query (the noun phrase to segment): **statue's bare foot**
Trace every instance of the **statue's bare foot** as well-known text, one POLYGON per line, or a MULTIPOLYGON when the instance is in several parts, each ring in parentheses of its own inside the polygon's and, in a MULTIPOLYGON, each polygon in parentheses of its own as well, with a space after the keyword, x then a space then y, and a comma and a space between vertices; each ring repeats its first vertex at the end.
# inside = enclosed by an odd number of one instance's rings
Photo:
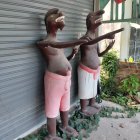
POLYGON ((48 136, 43 139, 45 140, 64 140, 56 136, 48 136))
POLYGON ((85 110, 81 110, 81 112, 80 113, 85 116, 89 117, 94 115, 98 113, 99 111, 99 110, 93 107, 89 106, 87 106, 85 110))
POLYGON ((73 128, 69 126, 65 128, 61 127, 60 126, 60 130, 64 133, 66 133, 67 137, 70 138, 73 136, 74 137, 78 137, 79 135, 77 131, 73 128))
POLYGON ((99 104, 95 103, 90 105, 88 105, 99 110, 100 111, 101 110, 101 106, 99 104))

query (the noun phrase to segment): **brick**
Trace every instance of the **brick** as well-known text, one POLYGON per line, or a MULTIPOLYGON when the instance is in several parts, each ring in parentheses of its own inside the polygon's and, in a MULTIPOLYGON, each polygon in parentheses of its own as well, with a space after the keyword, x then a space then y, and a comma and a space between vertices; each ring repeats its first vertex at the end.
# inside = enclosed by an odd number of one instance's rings
POLYGON ((136 74, 140 73, 140 70, 135 69, 134 72, 134 74, 136 74))
POLYGON ((133 69, 136 69, 137 67, 135 63, 129 63, 129 67, 133 69))
POLYGON ((122 69, 130 67, 128 66, 130 65, 126 62, 119 62, 119 68, 122 69))
POLYGON ((125 78, 132 74, 136 74, 138 77, 139 79, 140 77, 140 63, 135 63, 123 62, 119 62, 119 69, 117 73, 116 78, 117 83, 118 83, 125 78))
POLYGON ((140 69, 140 63, 137 63, 136 66, 137 69, 140 69))

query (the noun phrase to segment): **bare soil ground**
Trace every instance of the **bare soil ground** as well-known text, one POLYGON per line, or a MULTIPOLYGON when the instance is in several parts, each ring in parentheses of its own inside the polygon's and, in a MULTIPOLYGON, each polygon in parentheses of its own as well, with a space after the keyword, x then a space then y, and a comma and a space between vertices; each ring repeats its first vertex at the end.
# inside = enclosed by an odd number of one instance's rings
MULTIPOLYGON (((90 137, 83 140, 140 140, 140 113, 137 113, 136 116, 135 116, 131 118, 117 118, 119 119, 111 118, 101 118, 100 123, 99 121, 99 126, 97 130, 92 132, 90 135, 90 137)), ((119 106, 116 104, 109 102, 103 102, 102 105, 113 107, 117 107, 121 108, 121 106, 119 106)))

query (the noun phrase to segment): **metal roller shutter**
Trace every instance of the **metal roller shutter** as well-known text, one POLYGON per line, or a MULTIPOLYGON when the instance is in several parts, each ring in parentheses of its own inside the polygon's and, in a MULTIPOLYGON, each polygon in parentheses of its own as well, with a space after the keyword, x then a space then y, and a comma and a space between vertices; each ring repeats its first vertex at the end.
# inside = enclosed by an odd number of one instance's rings
MULTIPOLYGON (((41 54, 35 45, 37 40, 42 37, 46 34, 44 24, 44 15, 48 9, 56 7, 63 11, 66 17, 66 26, 64 30, 58 34, 58 39, 63 40, 69 40, 77 38, 79 33, 83 34, 86 30, 85 21, 86 16, 89 11, 93 10, 93 0, 28 0, 0 0, 0 140, 12 140, 32 128, 41 123, 45 120, 44 112, 43 83, 43 77, 45 69, 43 59, 41 54)), ((73 102, 76 100, 77 86, 76 66, 78 61, 78 55, 76 59, 71 61, 73 68, 73 73, 71 93, 71 101, 73 102)), ((71 49, 66 49, 66 55, 69 55, 71 53, 71 49)))

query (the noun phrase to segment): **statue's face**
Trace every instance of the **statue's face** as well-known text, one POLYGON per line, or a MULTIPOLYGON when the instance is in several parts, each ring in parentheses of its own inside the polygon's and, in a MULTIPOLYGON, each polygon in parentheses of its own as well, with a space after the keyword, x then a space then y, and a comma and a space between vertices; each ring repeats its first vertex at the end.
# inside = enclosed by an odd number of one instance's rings
POLYGON ((51 24, 55 26, 59 29, 62 30, 64 28, 65 24, 65 20, 64 19, 65 17, 62 12, 58 11, 57 14, 53 14, 48 17, 47 21, 53 23, 51 24))
POLYGON ((91 24, 89 26, 93 29, 95 29, 102 24, 102 15, 104 14, 104 10, 98 10, 100 11, 90 13, 87 18, 88 18, 88 24, 91 24))

